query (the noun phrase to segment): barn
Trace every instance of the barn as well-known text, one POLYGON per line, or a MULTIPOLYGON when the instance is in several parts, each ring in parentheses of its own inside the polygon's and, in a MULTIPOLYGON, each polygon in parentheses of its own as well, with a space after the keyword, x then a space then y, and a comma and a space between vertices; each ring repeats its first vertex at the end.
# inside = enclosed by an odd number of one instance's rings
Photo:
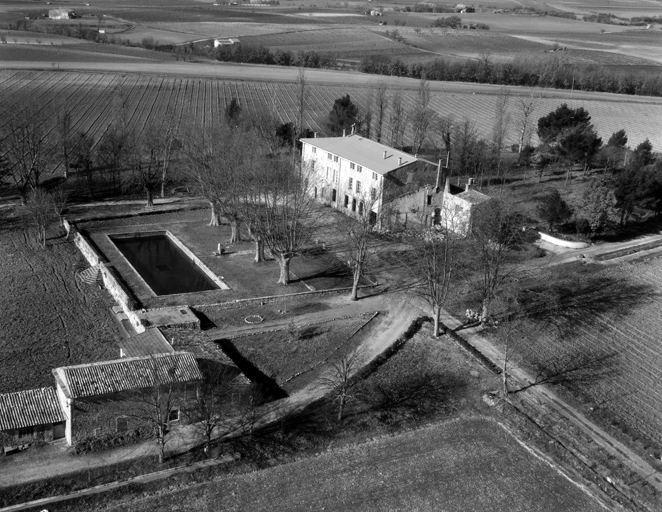
POLYGON ((72 19, 74 15, 73 11, 61 8, 56 9, 50 9, 48 15, 49 19, 57 20, 61 20, 72 19))

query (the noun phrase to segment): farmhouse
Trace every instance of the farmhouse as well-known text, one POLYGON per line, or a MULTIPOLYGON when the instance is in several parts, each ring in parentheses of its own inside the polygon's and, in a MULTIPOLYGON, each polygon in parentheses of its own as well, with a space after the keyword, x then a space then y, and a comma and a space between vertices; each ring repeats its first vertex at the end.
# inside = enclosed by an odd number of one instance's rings
POLYGON ((169 423, 178 423, 184 420, 181 410, 196 399, 199 384, 203 377, 192 353, 185 352, 170 353, 126 358, 54 369, 57 397, 65 422, 65 436, 68 446, 85 437, 111 433, 119 433, 153 428, 150 420, 159 409, 169 423))
POLYGON ((56 9, 50 9, 48 13, 49 19, 58 20, 62 20, 71 19, 75 17, 74 12, 67 9, 60 8, 56 9))
POLYGON ((454 231, 464 234, 470 229, 472 214, 491 198, 471 189, 469 183, 463 188, 451 186, 447 168, 442 167, 440 162, 436 164, 371 140, 356 134, 343 137, 315 138, 302 139, 302 166, 311 169, 315 182, 313 193, 317 199, 349 214, 363 214, 364 208, 369 208, 373 220, 406 227, 411 222, 428 225, 449 225, 452 216, 454 231))
POLYGON ((457 4, 454 9, 456 13, 474 13, 476 9, 472 6, 468 6, 464 4, 457 4))
POLYGON ((59 405, 55 388, 51 387, 42 388, 8 393, 0 395, 0 431, 10 438, 3 441, 5 452, 33 442, 36 438, 47 442, 65 438, 65 417, 59 405))

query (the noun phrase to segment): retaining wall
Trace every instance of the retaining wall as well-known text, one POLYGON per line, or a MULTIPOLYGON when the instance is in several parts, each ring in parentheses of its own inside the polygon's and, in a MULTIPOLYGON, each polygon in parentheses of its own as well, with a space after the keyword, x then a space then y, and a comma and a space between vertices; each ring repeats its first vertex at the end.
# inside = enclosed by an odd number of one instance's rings
POLYGON ((559 239, 546 234, 542 232, 538 232, 542 240, 555 245, 568 248, 575 249, 582 249, 590 246, 590 244, 586 242, 576 242, 559 239))

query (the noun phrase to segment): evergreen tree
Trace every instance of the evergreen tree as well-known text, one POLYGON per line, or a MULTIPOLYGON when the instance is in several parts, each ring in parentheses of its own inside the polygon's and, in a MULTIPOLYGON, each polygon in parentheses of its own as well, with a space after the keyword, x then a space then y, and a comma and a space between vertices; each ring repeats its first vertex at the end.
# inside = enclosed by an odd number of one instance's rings
POLYGON ((344 129, 346 133, 350 133, 354 124, 357 132, 358 130, 358 107, 352 103, 349 93, 343 97, 336 99, 332 109, 329 114, 329 120, 327 125, 332 135, 335 136, 342 135, 344 129))
POLYGON ((554 191, 540 199, 537 206, 537 211, 538 215, 548 226, 550 231, 554 231, 555 226, 562 224, 568 221, 572 215, 572 210, 562 198, 558 190, 554 190, 554 191))

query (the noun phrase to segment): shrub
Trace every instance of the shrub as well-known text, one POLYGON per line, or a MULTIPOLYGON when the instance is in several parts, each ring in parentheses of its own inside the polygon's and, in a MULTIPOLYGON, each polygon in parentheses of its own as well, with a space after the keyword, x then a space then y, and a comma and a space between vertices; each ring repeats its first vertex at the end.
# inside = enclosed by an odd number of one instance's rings
POLYGON ((97 436, 91 435, 77 441, 74 446, 74 450, 75 454, 83 454, 105 450, 137 442, 144 439, 150 438, 152 433, 148 428, 139 428, 134 430, 126 432, 109 432, 97 436))

